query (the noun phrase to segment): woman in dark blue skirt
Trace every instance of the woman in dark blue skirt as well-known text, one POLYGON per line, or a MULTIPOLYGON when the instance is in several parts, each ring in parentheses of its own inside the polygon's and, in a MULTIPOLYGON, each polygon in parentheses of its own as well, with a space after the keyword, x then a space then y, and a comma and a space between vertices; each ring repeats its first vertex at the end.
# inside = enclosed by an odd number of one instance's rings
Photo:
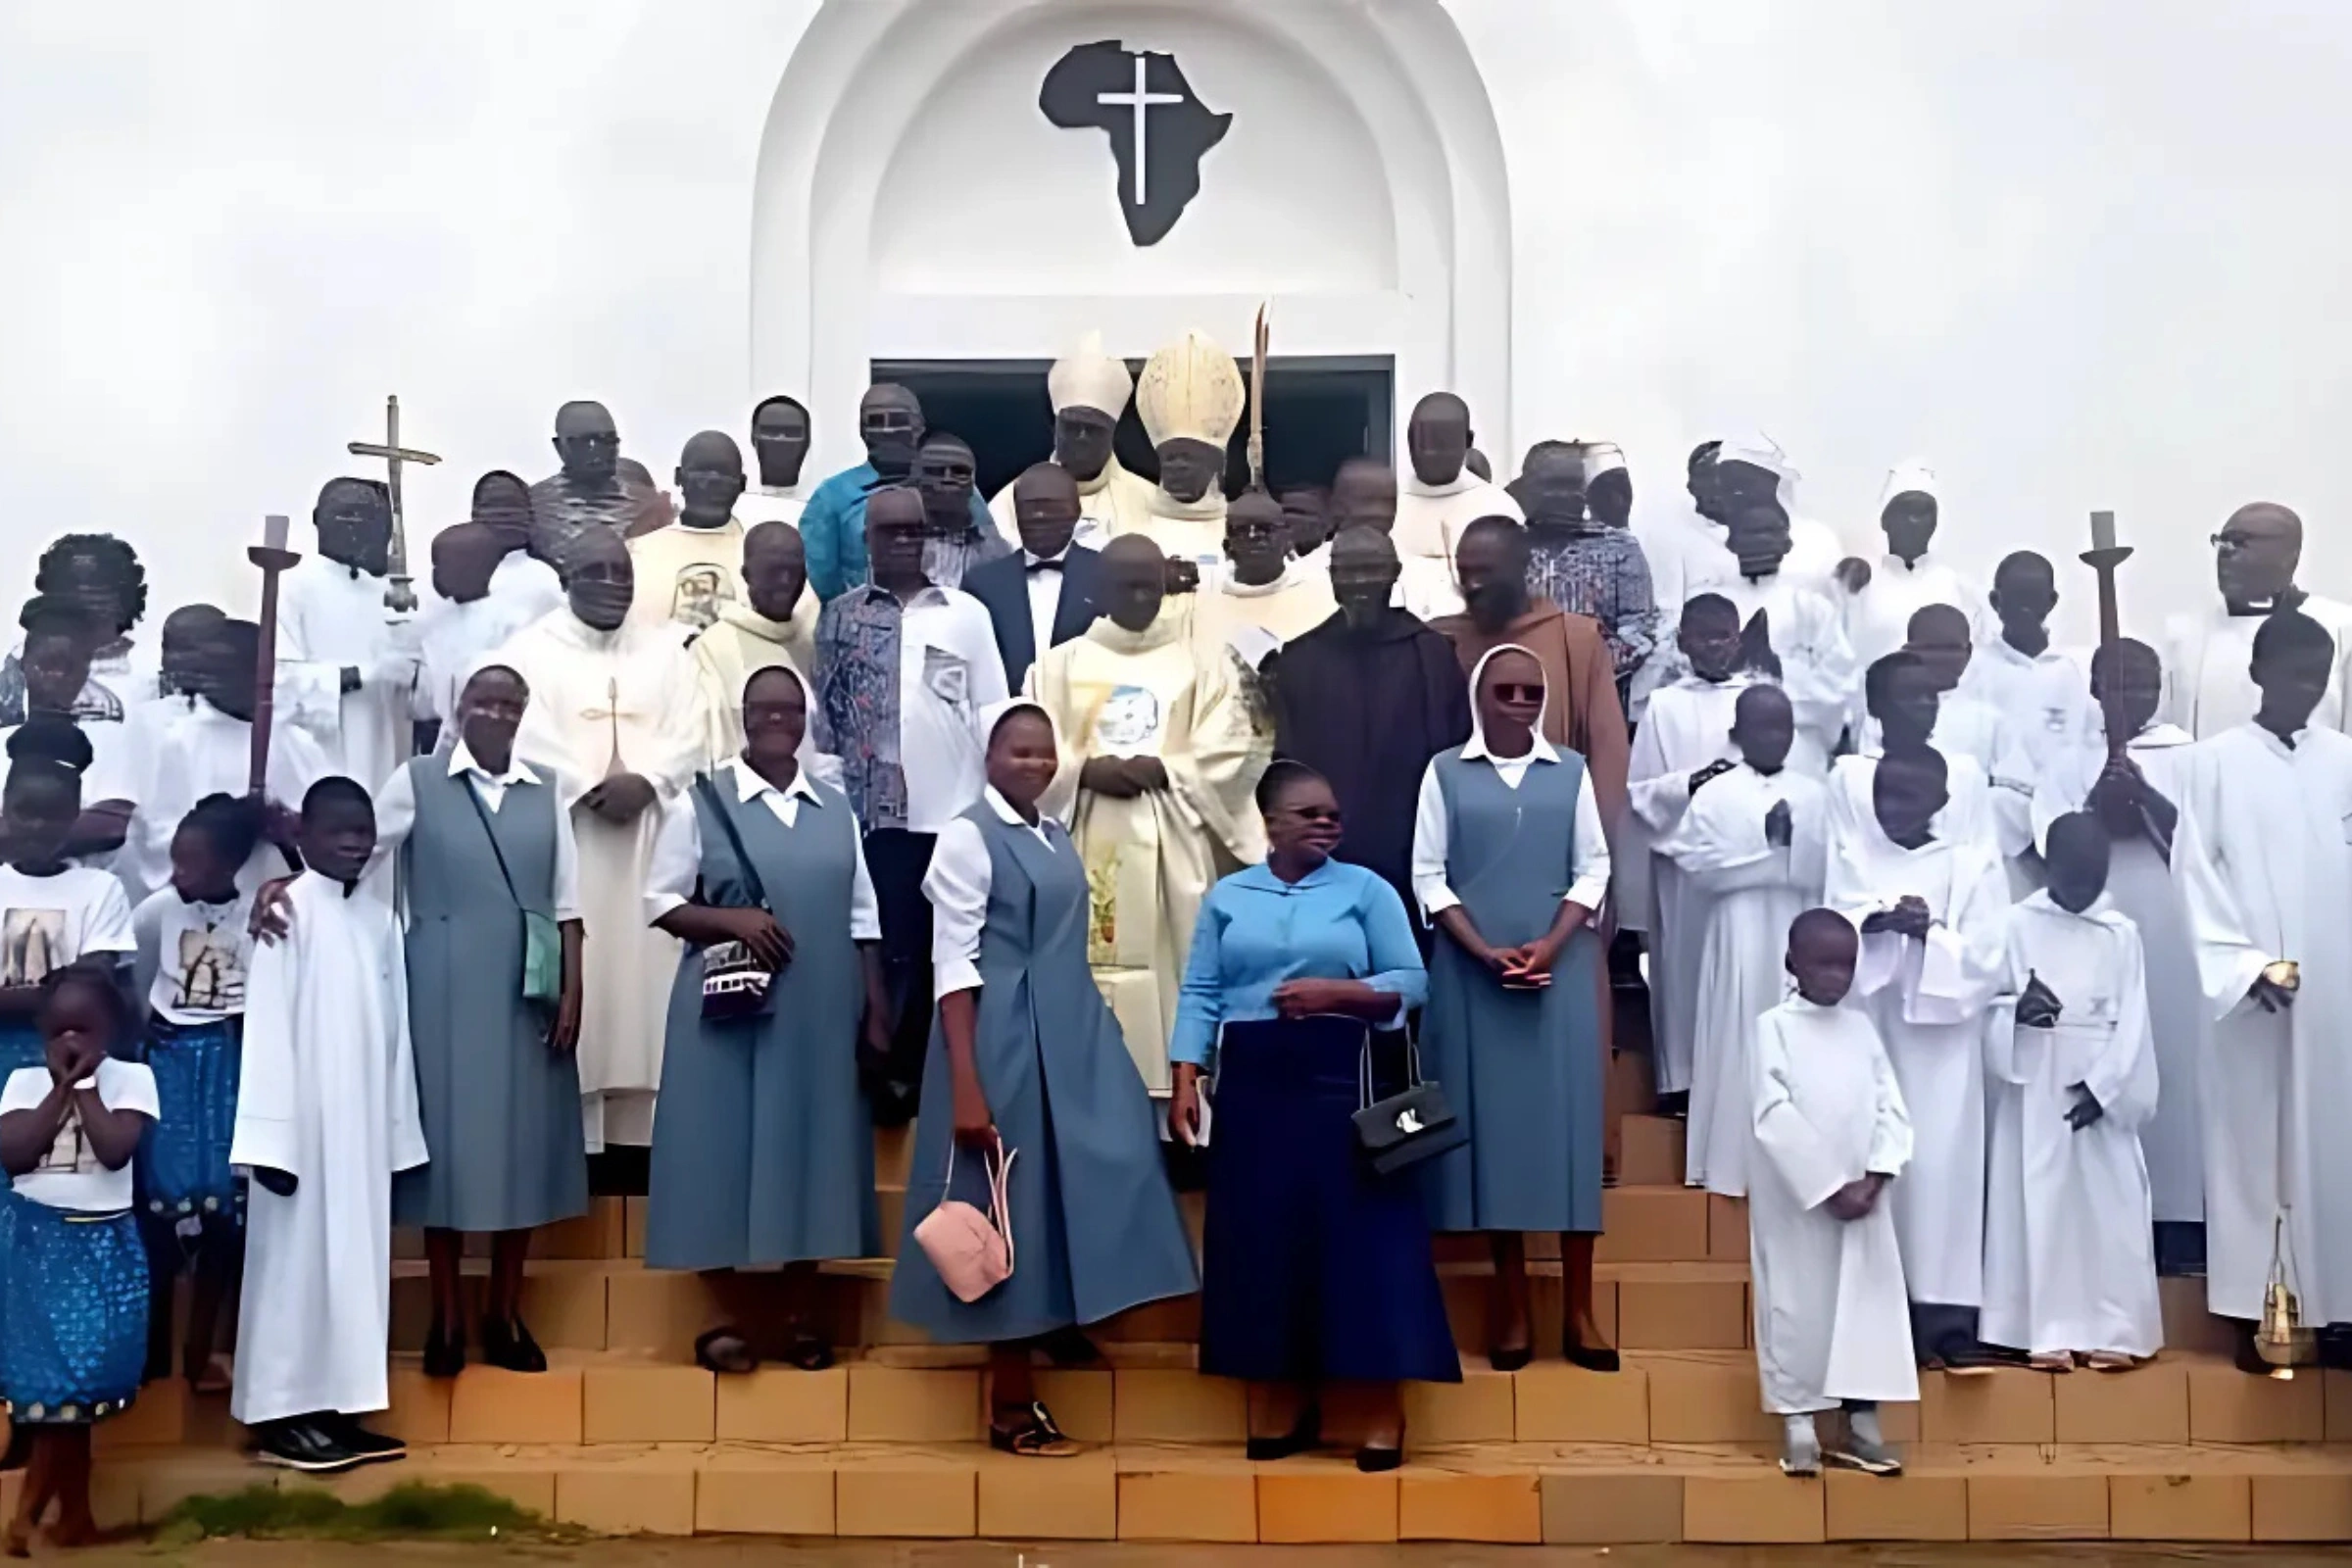
POLYGON ((96 1533, 90 1505, 91 1425, 124 1409, 136 1397, 145 1356, 148 1301, 147 1261, 132 1204, 134 1152, 157 1112, 156 1082, 147 1065, 114 1059, 110 1051, 130 1036, 127 1007, 111 968, 91 965, 53 970, 43 985, 39 1026, 45 1045, 46 1064, 14 1070, 0 1085, 0 1162, 15 1184, 0 1203, 0 1389, 12 1425, 34 1433, 19 1505, 0 1544, 10 1556, 25 1556, 31 1535, 52 1499, 60 1508, 51 1543, 63 1546, 86 1544, 96 1533))
POLYGON ((1342 836, 1338 805, 1326 780, 1301 764, 1278 761, 1261 780, 1257 797, 1270 847, 1265 863, 1222 879, 1204 901, 1194 936, 1171 1050, 1176 1072, 1170 1130, 1182 1143, 1197 1143, 1203 1127, 1202 1076, 1213 1062, 1200 1370, 1281 1387, 1291 1397, 1251 1401, 1275 1422, 1249 1440, 1251 1459, 1281 1458, 1318 1445, 1323 1384, 1370 1385, 1375 1409, 1356 1465, 1367 1472, 1393 1469, 1402 1461, 1401 1379, 1458 1383, 1461 1373, 1434 1267, 1422 1194, 1412 1172, 1376 1176, 1358 1153, 1352 1117, 1366 1096, 1395 1092, 1402 1051, 1399 1035, 1405 1009, 1424 1000, 1427 976, 1401 900, 1376 873, 1330 858, 1342 836))

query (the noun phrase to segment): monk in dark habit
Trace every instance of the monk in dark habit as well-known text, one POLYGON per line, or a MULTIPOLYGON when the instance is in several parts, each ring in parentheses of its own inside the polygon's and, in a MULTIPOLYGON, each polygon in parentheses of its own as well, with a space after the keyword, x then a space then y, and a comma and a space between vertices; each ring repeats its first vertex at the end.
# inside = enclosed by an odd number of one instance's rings
POLYGON ((1467 612, 1441 618, 1433 626, 1453 642, 1464 676, 1493 648, 1513 643, 1533 653, 1544 670, 1549 698, 1542 728, 1546 740, 1582 754, 1592 776, 1597 803, 1613 839, 1626 810, 1630 740, 1609 653, 1596 620, 1564 612, 1547 600, 1531 596, 1529 585, 1530 551, 1526 527, 1504 516, 1477 518, 1462 532, 1455 568, 1467 612))
POLYGON ((1285 645, 1269 666, 1277 755, 1311 766, 1332 784, 1348 830, 1338 855, 1386 878, 1412 910, 1410 863, 1415 812, 1422 774, 1432 756, 1469 739, 1471 722, 1466 674, 1448 642, 1414 615, 1389 603, 1401 570, 1395 545, 1384 530, 1358 526, 1339 533, 1331 543, 1331 578, 1340 612, 1285 645))

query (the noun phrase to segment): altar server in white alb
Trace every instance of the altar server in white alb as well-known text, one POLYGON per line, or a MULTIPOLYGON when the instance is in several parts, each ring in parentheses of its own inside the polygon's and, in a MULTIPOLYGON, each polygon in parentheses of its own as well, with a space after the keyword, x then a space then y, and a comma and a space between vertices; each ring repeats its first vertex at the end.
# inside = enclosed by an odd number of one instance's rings
POLYGON ((1751 1102, 1758 1157, 1748 1200, 1758 1372, 1765 1409, 1785 1418, 1783 1472, 1815 1475, 1825 1455, 1815 1414, 1843 1407, 1847 1418, 1830 1438, 1829 1462, 1879 1474, 1896 1474, 1901 1464, 1879 1429, 1878 1404, 1918 1398, 1903 1263, 1887 1191, 1901 1192, 1914 1137, 1903 1094, 1867 1011, 1842 1004, 1855 976, 1858 943, 1852 925, 1832 909, 1801 912, 1788 929, 1786 964, 1796 992, 1755 1023, 1751 1102))
POLYGON ((2046 845, 2050 825, 2069 812, 2087 811, 2100 819, 2112 839, 2108 898, 2137 927, 2146 957, 2149 1009, 2161 1095, 2139 1133, 2152 1190, 2156 1262, 2161 1275, 2203 1277, 2205 1270, 2201 1085, 2208 1068, 2211 1029, 2182 887, 2172 871, 2172 858, 2194 744, 2184 730, 2154 718, 2161 701, 2162 671, 2155 652, 2143 643, 2124 638, 2093 656, 2089 687, 2103 719, 2048 754, 2036 784, 2034 812, 2036 842, 2046 845), (2120 758, 2109 751, 2114 740, 2123 742, 2120 758))
POLYGON ((1689 672, 1652 694, 1647 717, 1635 733, 1628 768, 1630 818, 1621 829, 1615 891, 1626 926, 1646 931, 1656 1092, 1662 1097, 1687 1095, 1691 1086, 1698 955, 1704 923, 1687 916, 1682 873, 1663 848, 1698 788, 1733 765, 1739 755, 1731 739, 1735 706, 1748 679, 1740 671, 1740 628, 1737 610, 1721 595, 1705 592, 1682 605, 1677 644, 1689 672))
POLYGON ((420 634, 414 612, 396 613, 385 604, 392 519, 387 492, 373 481, 339 477, 322 487, 313 513, 318 551, 283 574, 276 630, 279 695, 288 701, 277 716, 301 724, 318 740, 331 770, 353 778, 372 794, 413 752, 412 699, 420 662, 420 634))
POLYGON ((1989 843, 1974 836, 1946 840, 1934 824, 1946 800, 1945 760, 1929 747, 1890 751, 1874 768, 1872 816, 1849 828, 1836 811, 1824 901, 1858 924, 1864 940, 1855 990, 1879 1030, 1908 1104, 1921 1107, 1910 1170, 1894 1194, 1895 1221, 1913 1303, 1913 1337, 1923 1364, 1974 1372, 1986 1360, 1976 1335, 1982 1297, 1985 1137, 1983 1034, 2005 970, 2006 874, 1989 843))
POLYGON ((2251 1340, 2273 1255, 2274 1223, 2284 1213, 2287 1259, 2305 1324, 2352 1321, 2352 1140, 2344 1123, 2352 1089, 2352 740, 2312 722, 2334 672, 2335 646, 2326 627, 2298 612, 2274 614, 2253 638, 2252 676, 2262 696, 2254 718, 2193 749, 2173 861, 2185 895, 2214 1036, 2202 1085, 2209 1310, 2244 1322, 2241 1363, 2261 1372, 2251 1340))
POLYGON ((1802 575, 1794 570, 1789 517, 1776 503, 1748 506, 1731 515, 1727 539, 1740 574, 1715 589, 1733 603, 1751 641, 1761 632, 1779 665, 1779 679, 1795 707, 1799 745, 1791 758, 1802 772, 1825 774, 1846 725, 1861 669, 1846 643, 1840 611, 1826 580, 1802 575))
POLYGON ((1824 881, 1826 812, 1824 785, 1786 765, 1793 735, 1792 710, 1779 687, 1758 683, 1740 693, 1732 737, 1743 760, 1701 787, 1661 850, 1673 859, 1686 885, 1680 917, 1698 932, 1692 1077, 1687 1139, 1686 1181, 1726 1197, 1744 1197, 1750 1177, 1750 1049, 1756 1018, 1783 1000, 1787 987, 1784 961, 1788 930, 1795 915, 1819 903, 1824 881))
POLYGON ((407 992, 399 919, 390 905, 359 889, 376 839, 373 810, 364 788, 337 775, 315 784, 303 801, 300 848, 307 870, 286 888, 288 936, 256 951, 248 977, 240 1088, 229 1160, 252 1175, 231 1414, 259 1432, 258 1456, 264 1464, 325 1473, 406 1454, 404 1444, 362 1428, 358 1416, 387 1408, 392 1176, 427 1161, 407 1017, 407 992))
POLYGON ((2096 817, 2075 812, 2053 822, 2047 836, 2048 885, 2009 910, 2007 999, 1996 1008, 1985 1037, 1991 1100, 1983 1340, 2029 1353, 2037 1370, 2071 1372, 2079 1355, 2097 1371, 2121 1371, 2161 1348, 2163 1332, 2153 1252, 2149 1183, 2138 1135, 2158 1101, 2159 1073, 2150 1030, 2142 948, 2136 928, 2106 897, 2110 842, 2096 817))

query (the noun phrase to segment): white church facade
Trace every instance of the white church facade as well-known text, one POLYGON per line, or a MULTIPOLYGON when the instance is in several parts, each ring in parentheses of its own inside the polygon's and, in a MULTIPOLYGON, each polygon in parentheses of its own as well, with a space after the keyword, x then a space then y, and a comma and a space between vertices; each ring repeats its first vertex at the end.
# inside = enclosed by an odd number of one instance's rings
POLYGON ((1641 507, 1671 499, 1691 442, 1740 426, 1769 431, 1807 474, 1806 508, 1865 547, 1885 467, 1923 456, 1944 474, 1949 544, 1979 569, 2015 544, 2071 557, 2091 507, 2112 508, 2143 551, 2126 594, 2153 618, 2207 592, 2199 543, 2236 502, 2265 495, 2322 516, 2350 496, 2326 447, 2352 408, 2330 352, 2329 283, 2352 259, 2352 223, 2317 201, 2347 133, 2295 122, 2320 58, 2352 44, 2352 18, 2307 12, 2260 37, 2183 10, 2159 32, 2122 0, 1931 7, 1680 0, 614 0, 403 5, 398 25, 267 0, 220 26, 144 0, 103 21, 16 11, 0 22, 0 184, 24 244, 0 257, 0 452, 8 459, 0 540, 22 557, 67 527, 126 533, 177 598, 250 596, 224 541, 308 502, 397 391, 415 439, 450 461, 411 483, 412 525, 425 532, 462 516, 471 476, 496 466, 543 476, 554 407, 592 396, 615 411, 626 450, 665 481, 687 434, 744 427, 759 396, 788 391, 814 411, 813 476, 857 461, 855 400, 879 369, 948 394, 1028 380, 1090 330, 1133 361, 1192 326, 1246 357, 1251 314, 1270 302, 1276 366, 1300 390, 1295 436, 1395 444, 1413 399, 1438 387, 1462 393, 1499 468, 1542 437, 1609 438, 1630 453, 1641 507), (1056 124, 1047 81, 1075 58, 1076 87, 1098 112, 1056 124), (2181 116, 2183 92, 2249 112, 2181 116))

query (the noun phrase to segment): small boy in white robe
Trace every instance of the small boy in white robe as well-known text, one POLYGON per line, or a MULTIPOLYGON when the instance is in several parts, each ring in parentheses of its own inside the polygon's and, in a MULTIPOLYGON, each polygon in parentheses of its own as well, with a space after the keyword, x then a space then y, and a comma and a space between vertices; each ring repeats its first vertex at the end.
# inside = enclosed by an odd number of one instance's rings
POLYGON ((1984 1030, 2005 973, 2007 878, 1989 843, 1978 838, 1945 839, 1936 822, 1946 804, 1946 760, 1930 747, 1889 751, 1873 774, 1873 817, 1841 842, 1835 815, 1824 900, 1859 926, 1864 950, 1854 989, 1876 1024, 1908 1103, 1934 1110, 1915 1126, 1914 1161, 1895 1198, 1895 1223, 1913 1301, 1913 1339, 1924 1364, 1965 1373, 1984 1371, 1997 1361, 1977 1340, 1982 1300, 1985 1150, 1984 1030))
POLYGON ((1863 674, 1868 718, 1860 734, 1861 750, 1838 758, 1829 772, 1829 804, 1833 854, 1840 842, 1861 842, 1874 830, 1874 781, 1879 759, 1887 752, 1932 747, 1945 759, 1947 803, 1934 825, 1937 836, 1951 842, 1979 837, 1991 846, 1995 835, 1990 777, 1973 756, 1936 743, 1943 703, 1937 676, 1918 655, 1903 649, 1876 661, 1863 674))
POLYGON ((1749 1051, 1756 1019, 1787 995, 1784 960, 1787 931, 1795 914, 1819 903, 1824 881, 1824 785, 1788 765, 1794 735, 1793 710, 1786 694, 1776 684, 1745 687, 1738 699, 1732 736, 1743 761, 1704 784, 1660 851, 1671 858, 1685 883, 1683 915, 1701 937, 1695 973, 1695 1052, 1687 1139, 1687 1182, 1726 1197, 1746 1195, 1752 1144, 1749 1051))
POLYGON ((1696 595, 1682 607, 1678 645, 1690 671, 1652 694, 1646 716, 1635 736, 1629 760, 1630 849, 1614 856, 1618 907, 1640 913, 1641 927, 1646 931, 1655 1082, 1664 1114, 1679 1112, 1692 1086, 1698 962, 1703 924, 1687 913, 1682 874, 1658 846, 1674 829, 1696 790, 1731 766, 1739 756, 1731 740, 1735 705, 1747 682, 1737 670, 1742 654, 1738 610, 1721 594, 1696 595))
POLYGON ((1756 1021, 1752 1085, 1753 1127, 1759 1154, 1749 1196, 1750 1250, 1759 1375, 1765 1408, 1785 1418, 1783 1472, 1795 1476, 1817 1475, 1825 1454, 1815 1413, 1843 1407, 1847 1418, 1832 1441, 1829 1461, 1879 1475, 1899 1474, 1901 1462, 1879 1429, 1878 1403, 1918 1398, 1901 1252, 1886 1192, 1910 1162, 1912 1131, 1903 1095, 1868 1012, 1841 1004, 1855 976, 1859 946, 1853 927, 1833 909, 1813 908, 1800 913, 1789 927, 1786 966, 1797 993, 1756 1021))
POLYGON ((1963 754, 1973 759, 1986 776, 1995 841, 2007 859, 2029 853, 2033 847, 2030 813, 2033 768, 2009 714, 1958 690, 1975 652, 1970 617, 1948 604, 1923 606, 1910 619, 1905 650, 1921 662, 1939 699, 1930 742, 1950 759, 1963 754))
POLYGON ((426 1161, 407 1018, 405 965, 399 921, 390 905, 359 889, 376 840, 372 807, 366 790, 349 778, 330 775, 304 796, 299 846, 307 870, 285 889, 287 936, 256 951, 248 977, 242 1069, 230 1162, 252 1176, 231 1414, 258 1433, 257 1457, 266 1464, 317 1474, 406 1456, 404 1444, 362 1428, 358 1415, 387 1408, 392 1177, 426 1161))
POLYGON ((2075 812, 2053 822, 2046 837, 2049 886, 2009 910, 2007 939, 2010 993, 1985 1033, 1992 1097, 1982 1335, 1986 1342, 2028 1351, 2038 1370, 2071 1371, 2079 1354, 2097 1370, 2118 1372, 2158 1351, 2163 1338, 2150 1221, 2150 1186, 2137 1133, 2157 1103, 2158 1086, 2139 934, 2106 897, 2110 845, 2097 818, 2075 812))

